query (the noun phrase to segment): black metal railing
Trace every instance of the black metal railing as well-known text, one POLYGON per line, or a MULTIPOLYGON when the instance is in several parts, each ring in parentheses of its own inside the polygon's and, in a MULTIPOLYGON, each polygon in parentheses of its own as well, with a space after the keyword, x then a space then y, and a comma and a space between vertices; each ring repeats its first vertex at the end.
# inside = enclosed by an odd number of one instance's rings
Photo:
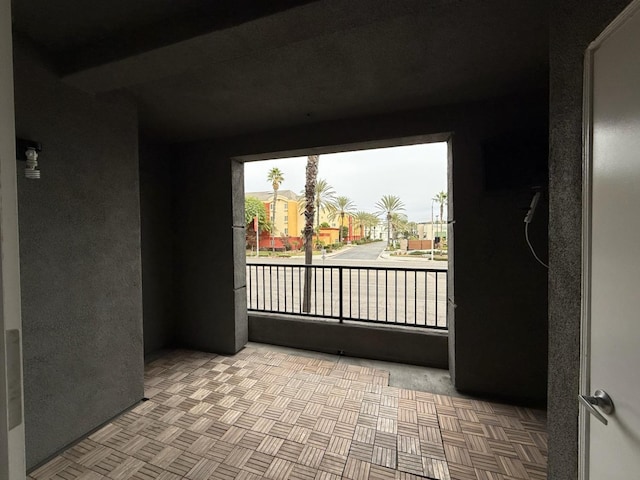
POLYGON ((247 304, 250 311, 309 316, 371 323, 442 329, 447 329, 447 270, 342 266, 316 266, 268 264, 247 264, 247 304), (308 311, 303 310, 303 296, 307 268, 310 269, 311 292, 308 311))

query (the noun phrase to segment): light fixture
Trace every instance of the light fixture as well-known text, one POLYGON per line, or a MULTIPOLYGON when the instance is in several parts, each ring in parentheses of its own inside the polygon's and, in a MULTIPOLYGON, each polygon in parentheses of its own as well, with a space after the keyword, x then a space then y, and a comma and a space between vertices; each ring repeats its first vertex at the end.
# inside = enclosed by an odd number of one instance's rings
POLYGON ((26 160, 26 166, 24 172, 26 178, 31 179, 40 179, 40 171, 38 168, 38 154, 41 150, 41 146, 40 143, 28 140, 21 139, 17 139, 16 146, 16 152, 24 152, 26 160))

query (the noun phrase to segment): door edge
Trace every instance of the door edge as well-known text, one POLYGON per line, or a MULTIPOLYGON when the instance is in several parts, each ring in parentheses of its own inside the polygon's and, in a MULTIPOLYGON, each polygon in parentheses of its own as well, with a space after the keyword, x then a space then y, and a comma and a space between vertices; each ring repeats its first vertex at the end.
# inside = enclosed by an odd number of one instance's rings
MULTIPOLYGON (((608 38, 629 19, 640 11, 640 0, 633 0, 602 32, 586 49, 584 57, 583 90, 583 121, 582 132, 583 150, 582 173, 582 250, 580 353, 580 371, 579 394, 588 395, 591 389, 590 380, 590 338, 591 324, 590 311, 591 289, 591 274, 592 186, 593 110, 593 65, 595 53, 608 38)), ((578 480, 589 480, 589 474, 589 439, 587 433, 589 426, 590 418, 583 408, 578 407, 578 480)))

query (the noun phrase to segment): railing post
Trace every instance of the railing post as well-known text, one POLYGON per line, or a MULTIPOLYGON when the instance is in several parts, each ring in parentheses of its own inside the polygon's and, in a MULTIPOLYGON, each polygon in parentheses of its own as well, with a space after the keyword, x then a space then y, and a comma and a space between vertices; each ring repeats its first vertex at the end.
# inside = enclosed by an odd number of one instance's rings
POLYGON ((341 267, 338 267, 339 277, 339 323, 343 323, 343 267, 339 266, 341 267))

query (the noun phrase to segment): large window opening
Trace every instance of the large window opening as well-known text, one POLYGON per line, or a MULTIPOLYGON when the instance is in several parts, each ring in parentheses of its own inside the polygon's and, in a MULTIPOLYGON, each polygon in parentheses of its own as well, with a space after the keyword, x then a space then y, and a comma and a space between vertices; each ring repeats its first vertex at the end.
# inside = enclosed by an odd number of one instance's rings
POLYGON ((250 312, 265 312, 286 315, 305 315, 347 322, 367 322, 382 325, 447 329, 447 279, 449 260, 453 253, 449 247, 448 208, 450 203, 448 142, 439 142, 265 159, 245 163, 245 191, 247 306, 250 312))

